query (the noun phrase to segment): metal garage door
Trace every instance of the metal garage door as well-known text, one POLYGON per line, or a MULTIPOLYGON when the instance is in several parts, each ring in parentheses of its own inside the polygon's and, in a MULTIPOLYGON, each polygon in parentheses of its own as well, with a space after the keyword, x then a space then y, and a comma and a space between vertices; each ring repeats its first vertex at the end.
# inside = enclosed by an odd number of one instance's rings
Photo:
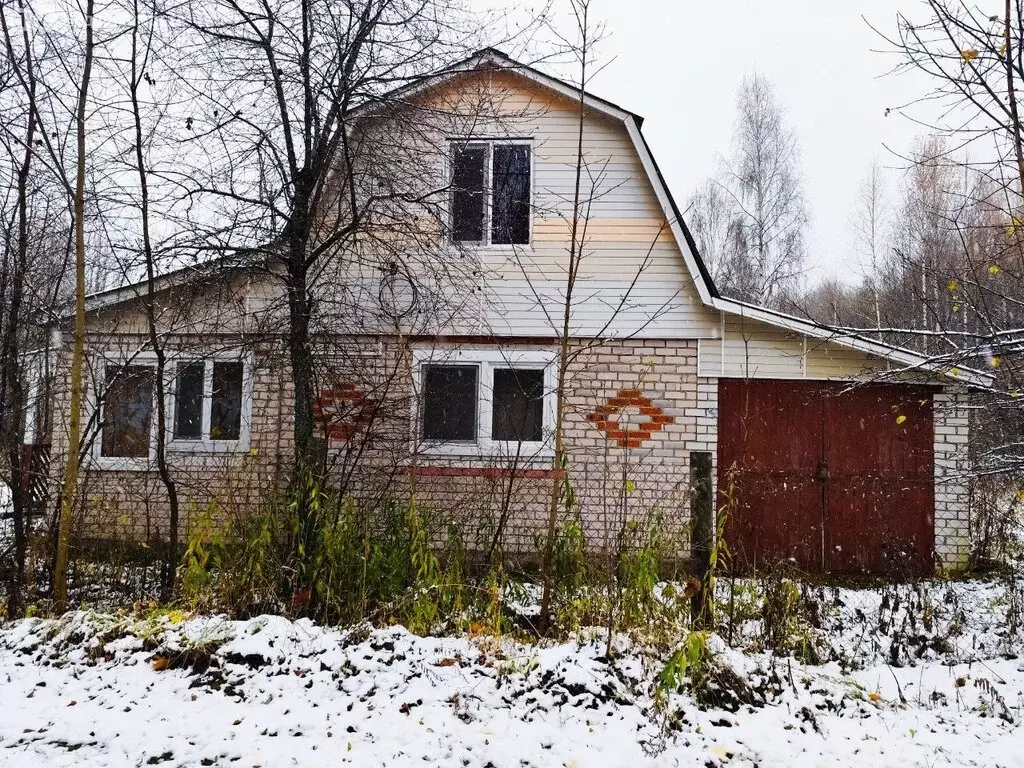
POLYGON ((787 561, 809 572, 876 573, 895 575, 926 574, 933 570, 933 436, 932 391, 919 386, 865 385, 851 389, 836 383, 773 380, 721 380, 719 385, 718 478, 720 497, 732 484, 734 503, 725 528, 735 570, 743 572, 787 561))

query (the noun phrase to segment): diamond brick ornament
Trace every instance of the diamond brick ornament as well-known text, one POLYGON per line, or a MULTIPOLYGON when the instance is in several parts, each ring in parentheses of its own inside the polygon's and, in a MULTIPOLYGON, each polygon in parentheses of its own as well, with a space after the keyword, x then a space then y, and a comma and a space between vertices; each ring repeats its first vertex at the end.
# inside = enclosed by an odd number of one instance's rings
POLYGON ((353 385, 347 384, 336 388, 322 390, 313 405, 314 415, 322 424, 325 435, 329 441, 348 441, 357 434, 366 430, 373 417, 375 402, 353 385))
POLYGON ((666 413, 639 389, 622 389, 585 417, 598 429, 605 433, 607 438, 615 441, 618 446, 630 449, 640 447, 655 434, 674 422, 675 418, 666 413))

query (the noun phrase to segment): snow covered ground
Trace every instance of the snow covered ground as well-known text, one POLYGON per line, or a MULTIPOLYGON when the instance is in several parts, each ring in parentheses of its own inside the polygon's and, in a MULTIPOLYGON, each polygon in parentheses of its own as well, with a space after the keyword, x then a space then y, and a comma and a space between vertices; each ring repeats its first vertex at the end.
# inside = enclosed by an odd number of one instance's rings
POLYGON ((604 659, 604 631, 584 632, 568 643, 526 644, 490 637, 420 638, 399 627, 342 631, 264 615, 244 622, 206 616, 71 613, 59 620, 27 619, 0 629, 0 766, 494 766, 705 766, 829 766, 1024 766, 1024 662, 1013 657, 1020 639, 1008 631, 1006 587, 987 582, 929 583, 925 586, 864 590, 821 590, 820 633, 834 660, 819 666, 754 651, 753 618, 735 631, 738 651, 711 637, 717 665, 747 683, 746 702, 700 708, 686 689, 655 697, 665 657, 619 638, 614 664, 604 659))

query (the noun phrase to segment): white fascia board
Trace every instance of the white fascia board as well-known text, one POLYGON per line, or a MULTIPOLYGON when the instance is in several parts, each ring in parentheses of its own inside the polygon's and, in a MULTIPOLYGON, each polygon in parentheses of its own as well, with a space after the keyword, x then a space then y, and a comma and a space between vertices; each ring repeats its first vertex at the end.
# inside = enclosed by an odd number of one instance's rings
POLYGON ((723 312, 743 317, 850 348, 895 362, 908 368, 921 370, 940 375, 949 381, 983 387, 991 387, 994 382, 994 375, 972 369, 958 366, 956 374, 942 370, 927 357, 911 351, 879 342, 863 336, 850 334, 805 320, 743 302, 725 298, 713 298, 710 305, 723 312))
MULTIPOLYGON (((456 76, 482 71, 481 66, 485 64, 492 64, 497 70, 517 74, 570 100, 579 102, 580 90, 552 76, 547 75, 509 58, 502 57, 493 52, 489 52, 483 55, 474 57, 457 65, 399 89, 387 95, 388 101, 392 103, 397 99, 403 99, 407 101, 443 84, 456 76)), ((633 114, 584 92, 584 103, 587 108, 599 112, 615 119, 631 122, 633 114)), ((351 109, 349 117, 358 117, 365 112, 371 113, 382 106, 377 102, 371 101, 351 109)))

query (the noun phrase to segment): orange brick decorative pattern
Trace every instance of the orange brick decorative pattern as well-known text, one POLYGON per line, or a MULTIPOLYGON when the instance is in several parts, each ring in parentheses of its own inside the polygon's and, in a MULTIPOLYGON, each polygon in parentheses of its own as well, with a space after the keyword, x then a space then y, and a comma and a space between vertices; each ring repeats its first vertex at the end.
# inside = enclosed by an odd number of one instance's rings
POLYGON ((366 430, 373 417, 375 403, 356 387, 350 384, 334 389, 322 390, 314 404, 314 416, 320 420, 323 425, 324 433, 329 441, 347 441, 357 434, 366 430))
POLYGON ((638 448, 653 435, 674 422, 675 417, 667 414, 639 389, 620 389, 614 397, 608 398, 606 402, 585 417, 621 447, 628 448, 638 448), (636 408, 641 419, 635 423, 625 423, 622 417, 626 408, 636 408))

